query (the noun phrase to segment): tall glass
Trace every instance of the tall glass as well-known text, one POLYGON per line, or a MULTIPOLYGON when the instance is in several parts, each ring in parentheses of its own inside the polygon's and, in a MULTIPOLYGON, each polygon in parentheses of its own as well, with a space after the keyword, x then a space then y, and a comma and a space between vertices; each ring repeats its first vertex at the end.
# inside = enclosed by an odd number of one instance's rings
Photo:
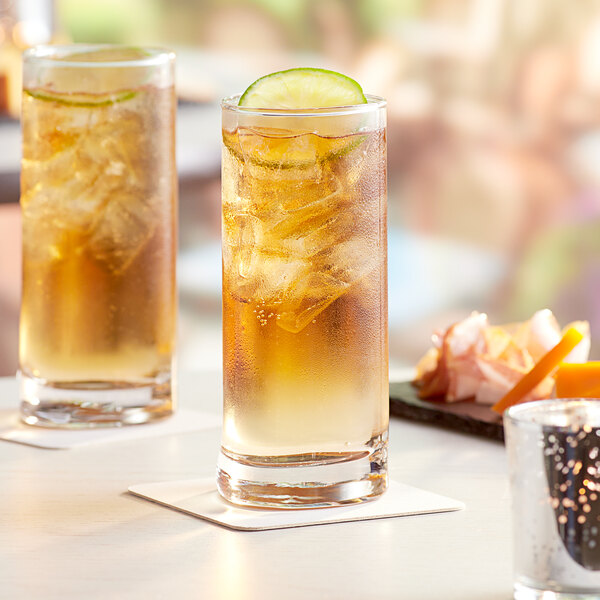
POLYGON ((176 306, 175 274, 177 203, 174 137, 175 106, 174 83, 174 54, 161 50, 106 46, 76 45, 39 47, 25 52, 22 118, 23 146, 21 201, 23 220, 23 285, 20 327, 21 416, 28 424, 59 427, 88 427, 142 423, 166 416, 173 411, 172 378, 175 338, 176 306))
POLYGON ((294 508, 336 505, 370 499, 384 492, 387 485, 388 388, 385 100, 370 96, 367 104, 347 107, 300 110, 260 110, 239 107, 237 95, 222 102, 223 134, 222 200, 223 216, 224 425, 217 480, 220 493, 231 502, 248 505, 294 508))

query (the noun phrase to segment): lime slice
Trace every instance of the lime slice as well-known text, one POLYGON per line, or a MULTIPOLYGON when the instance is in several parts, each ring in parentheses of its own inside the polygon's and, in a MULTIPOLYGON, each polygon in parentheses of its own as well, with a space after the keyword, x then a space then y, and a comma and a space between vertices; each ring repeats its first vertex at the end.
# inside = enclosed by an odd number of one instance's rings
POLYGON ((360 85, 352 79, 340 73, 324 69, 310 68, 296 68, 273 73, 260 78, 248 87, 239 100, 239 106, 253 108, 290 109, 323 108, 329 107, 348 106, 368 103, 360 85))
POLYGON ((258 166, 279 170, 312 168, 317 163, 322 163, 334 157, 338 157, 354 148, 362 141, 363 137, 358 135, 335 138, 322 137, 312 134, 293 135, 290 131, 284 132, 288 135, 278 135, 278 130, 264 128, 262 129, 238 129, 235 133, 223 131, 223 141, 225 146, 238 160, 258 166))
POLYGON ((43 101, 56 103, 68 106, 83 107, 93 107, 106 106, 126 101, 136 96, 137 92, 128 90, 111 94, 100 95, 77 93, 64 93, 60 94, 45 90, 38 90, 24 89, 24 94, 43 101))

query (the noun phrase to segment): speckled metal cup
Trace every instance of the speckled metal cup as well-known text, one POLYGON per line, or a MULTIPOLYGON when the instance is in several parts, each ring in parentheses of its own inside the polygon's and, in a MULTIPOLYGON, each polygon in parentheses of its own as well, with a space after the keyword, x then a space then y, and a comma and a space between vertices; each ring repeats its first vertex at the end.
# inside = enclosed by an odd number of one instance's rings
POLYGON ((592 399, 561 399, 527 403, 512 407, 504 415, 505 435, 509 461, 512 498, 515 588, 515 600, 579 600, 600 598, 600 401, 592 399))

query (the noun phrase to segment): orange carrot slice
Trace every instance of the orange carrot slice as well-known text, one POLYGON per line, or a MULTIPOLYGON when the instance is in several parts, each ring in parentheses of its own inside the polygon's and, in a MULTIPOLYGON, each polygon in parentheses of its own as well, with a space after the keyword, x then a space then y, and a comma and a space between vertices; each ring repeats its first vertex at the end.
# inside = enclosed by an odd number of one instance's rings
POLYGON ((584 363, 562 363, 559 367, 556 374, 556 396, 559 398, 575 398, 579 397, 600 398, 600 361, 591 361, 584 363))
POLYGON ((558 343, 543 356, 539 360, 530 371, 526 373, 508 393, 491 408, 495 411, 501 413, 507 408, 515 404, 522 402, 524 397, 530 392, 547 376, 548 376, 583 338, 583 334, 575 328, 569 328, 558 343))

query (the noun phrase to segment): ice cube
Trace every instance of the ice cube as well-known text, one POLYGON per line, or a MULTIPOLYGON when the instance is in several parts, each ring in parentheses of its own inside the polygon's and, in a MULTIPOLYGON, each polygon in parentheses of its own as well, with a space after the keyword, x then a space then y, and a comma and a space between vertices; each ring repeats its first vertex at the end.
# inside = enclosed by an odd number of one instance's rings
POLYGON ((245 302, 251 301, 276 306, 281 302, 281 298, 285 297, 289 289, 309 271, 310 264, 300 259, 291 260, 285 257, 264 253, 254 250, 256 258, 252 263, 252 270, 244 277, 229 273, 225 267, 225 286, 237 298, 245 302))
POLYGON ((111 271, 118 274, 125 271, 152 236, 161 217, 159 210, 160 204, 160 196, 146 196, 143 190, 131 188, 116 191, 104 208, 89 238, 88 246, 96 259, 106 264, 111 271))
POLYGON ((256 271, 259 266, 257 264, 258 256, 256 249, 261 245, 263 236, 263 226, 261 220, 254 216, 249 214, 239 214, 237 217, 237 234, 232 241, 238 249, 237 256, 237 268, 239 276, 245 279, 252 279, 256 278, 256 271))
POLYGON ((301 331, 322 312, 336 300, 348 291, 351 287, 370 273, 378 265, 379 259, 377 254, 372 252, 372 243, 361 235, 352 236, 335 245, 329 247, 319 255, 313 257, 310 261, 303 279, 297 281, 289 289, 279 309, 278 326, 295 334, 301 331))
POLYGON ((223 259, 226 287, 238 298, 243 301, 274 302, 283 295, 296 278, 307 269, 307 265, 298 253, 293 254, 280 247, 281 241, 265 234, 265 222, 249 212, 249 207, 242 201, 237 211, 228 206, 224 212, 224 230, 223 259))
POLYGON ((380 253, 376 251, 376 244, 367 235, 355 234, 332 247, 330 252, 326 259, 327 262, 332 265, 332 271, 339 280, 351 285, 355 283, 370 273, 380 263, 380 253))
POLYGON ((352 230, 354 222, 354 215, 348 208, 348 196, 338 191, 330 195, 307 204, 301 208, 290 211, 280 211, 277 222, 268 230, 269 237, 274 240, 274 244, 278 244, 283 252, 308 258, 335 245, 347 236, 352 230))
POLYGON ((292 333, 298 333, 303 329, 333 302, 347 291, 350 285, 339 280, 330 273, 312 272, 306 274, 304 278, 295 283, 291 297, 286 297, 280 309, 276 323, 283 329, 292 333))

